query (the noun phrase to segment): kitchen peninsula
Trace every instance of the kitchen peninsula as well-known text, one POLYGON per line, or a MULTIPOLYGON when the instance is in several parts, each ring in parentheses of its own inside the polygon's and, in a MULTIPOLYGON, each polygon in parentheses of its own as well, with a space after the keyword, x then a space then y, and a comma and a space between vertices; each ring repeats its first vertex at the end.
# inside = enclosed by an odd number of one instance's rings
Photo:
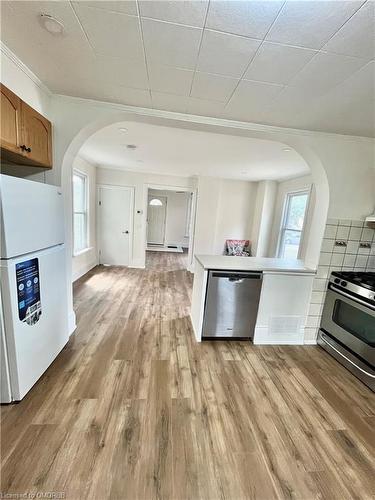
MULTIPOLYGON (((237 303, 241 298, 236 287, 226 289, 221 287, 228 295, 221 298, 222 304, 218 306, 218 313, 231 302, 235 315, 246 314, 249 307, 254 311, 253 328, 249 327, 248 337, 256 344, 303 344, 305 324, 308 311, 312 287, 315 271, 305 266, 301 260, 271 258, 241 257, 214 255, 196 255, 191 313, 191 319, 197 341, 200 342, 205 337, 212 337, 207 332, 205 317, 209 312, 209 304, 213 300, 207 301, 210 280, 222 278, 234 284, 242 282, 243 278, 250 275, 257 278, 258 282, 259 296, 248 295, 248 306, 243 304, 243 296, 241 308, 237 303), (255 307, 251 302, 256 301, 255 307)), ((226 337, 225 333, 219 333, 217 338, 226 337)))

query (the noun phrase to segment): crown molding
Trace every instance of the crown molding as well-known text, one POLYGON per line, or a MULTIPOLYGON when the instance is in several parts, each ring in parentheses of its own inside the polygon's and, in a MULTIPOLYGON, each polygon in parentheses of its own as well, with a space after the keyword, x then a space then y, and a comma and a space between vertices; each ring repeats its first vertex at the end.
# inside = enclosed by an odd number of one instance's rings
POLYGON ((0 49, 1 53, 8 57, 26 76, 44 92, 51 97, 53 94, 47 86, 27 67, 4 43, 0 39, 0 49))
POLYGON ((316 131, 275 126, 250 122, 245 122, 221 118, 217 118, 155 109, 132 106, 124 104, 115 103, 60 94, 52 94, 56 100, 68 101, 72 101, 78 104, 83 104, 95 106, 148 117, 174 120, 188 123, 211 126, 266 133, 276 135, 288 135, 304 137, 351 141, 352 142, 375 142, 375 138, 316 131))

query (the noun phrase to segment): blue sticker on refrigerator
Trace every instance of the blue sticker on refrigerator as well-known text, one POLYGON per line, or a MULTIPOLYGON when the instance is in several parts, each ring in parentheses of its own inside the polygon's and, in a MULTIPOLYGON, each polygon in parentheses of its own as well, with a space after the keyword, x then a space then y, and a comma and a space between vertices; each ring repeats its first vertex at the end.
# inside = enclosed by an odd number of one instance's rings
POLYGON ((42 313, 40 293, 39 266, 38 257, 30 260, 24 261, 16 264, 16 278, 18 302, 18 312, 20 321, 24 322, 31 326, 38 322, 42 313))

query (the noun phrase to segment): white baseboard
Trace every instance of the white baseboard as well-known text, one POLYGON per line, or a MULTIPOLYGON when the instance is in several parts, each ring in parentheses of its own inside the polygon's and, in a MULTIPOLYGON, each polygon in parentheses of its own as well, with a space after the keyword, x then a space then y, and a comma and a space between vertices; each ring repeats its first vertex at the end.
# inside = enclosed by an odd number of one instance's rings
POLYGON ((198 336, 197 335, 197 334, 194 327, 193 320, 191 314, 192 313, 189 313, 189 317, 190 317, 191 324, 195 338, 197 342, 201 342, 201 338, 198 336))
POLYGON ((98 265, 98 261, 96 258, 95 260, 82 266, 79 268, 74 272, 73 273, 73 282, 77 281, 77 280, 83 276, 92 269, 96 266, 98 265))
POLYGON ((68 317, 68 329, 69 335, 70 337, 75 330, 77 325, 76 324, 76 316, 74 311, 73 310, 69 312, 68 317))
POLYGON ((145 269, 145 265, 129 265, 128 268, 141 269, 145 269))
POLYGON ((269 333, 268 327, 261 327, 257 326, 255 330, 253 342, 254 345, 304 345, 304 331, 302 330, 298 333, 285 333, 274 335, 276 334, 269 333))
POLYGON ((316 339, 314 340, 304 340, 304 345, 317 345, 317 341, 316 339))

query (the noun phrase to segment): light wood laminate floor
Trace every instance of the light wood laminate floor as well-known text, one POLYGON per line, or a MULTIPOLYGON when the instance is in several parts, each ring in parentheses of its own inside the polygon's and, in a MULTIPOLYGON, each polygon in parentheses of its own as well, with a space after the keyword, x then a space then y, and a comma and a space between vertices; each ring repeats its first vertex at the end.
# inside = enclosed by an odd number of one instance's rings
POLYGON ((184 270, 186 254, 149 253, 146 270, 111 267, 97 267, 76 283, 74 292, 78 327, 65 349, 21 403, 2 407, 1 493, 64 492, 67 499, 202 499, 206 500, 227 499, 374 499, 374 444, 375 410, 374 394, 318 347, 254 346, 246 342, 195 343, 189 318, 192 277, 184 270))

